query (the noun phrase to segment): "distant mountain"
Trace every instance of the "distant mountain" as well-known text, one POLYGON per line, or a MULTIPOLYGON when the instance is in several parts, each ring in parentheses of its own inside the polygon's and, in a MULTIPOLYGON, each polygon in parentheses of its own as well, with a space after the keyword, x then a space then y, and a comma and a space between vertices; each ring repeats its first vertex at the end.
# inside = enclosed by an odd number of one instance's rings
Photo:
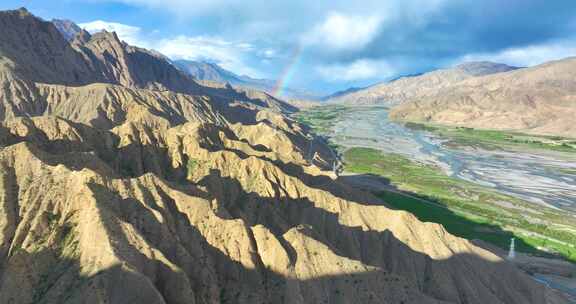
MULTIPOLYGON (((202 61, 177 60, 173 61, 174 65, 184 72, 195 78, 195 79, 213 81, 217 82, 235 84, 244 83, 240 76, 233 73, 222 68, 218 64, 202 61)), ((254 81, 258 81, 255 78, 254 81)))
POLYGON ((383 83, 330 99, 329 102, 356 105, 387 104, 392 105, 391 118, 405 121, 428 122, 478 128, 516 130, 528 133, 547 134, 571 137, 576 137, 576 127, 574 120, 576 111, 576 58, 568 58, 529 68, 520 68, 492 62, 470 62, 461 64, 452 68, 436 70, 416 76, 400 78, 391 82, 383 83))
POLYGON ((336 98, 359 91, 364 89, 366 88, 358 87, 352 87, 347 89, 339 91, 338 91, 332 94, 326 96, 321 99, 322 100, 324 101, 336 98))
MULTIPOLYGON (((257 79, 242 75, 238 75, 221 67, 217 64, 205 61, 176 60, 172 61, 163 55, 151 50, 145 51, 157 57, 162 57, 171 63, 181 71, 197 80, 217 82, 249 89, 253 89, 263 91, 272 94, 275 88, 276 81, 268 79, 257 79)), ((52 23, 65 39, 72 42, 79 33, 87 37, 92 36, 73 22, 69 20, 53 19, 52 23)), ((315 100, 319 98, 317 95, 301 90, 286 88, 283 91, 283 97, 291 99, 315 100)), ((83 40, 89 40, 89 37, 83 40)))
POLYGON ((459 68, 482 76, 470 77, 449 85, 439 86, 422 94, 412 95, 410 99, 392 109, 391 117, 398 120, 419 121, 479 128, 517 130, 529 133, 546 134, 576 137, 576 56, 539 65, 534 67, 510 70, 500 65, 499 71, 508 71, 504 73, 490 73, 493 69, 486 70, 486 65, 468 65, 459 68))
POLYGON ((67 41, 72 41, 76 35, 82 31, 82 30, 77 24, 72 21, 69 20, 53 19, 52 22, 58 30, 64 37, 67 41))
MULTIPOLYGON (((277 81, 269 79, 257 79, 243 75, 238 75, 221 67, 217 64, 204 61, 176 60, 172 63, 182 71, 199 80, 211 81, 223 83, 228 83, 234 86, 238 86, 253 89, 260 90, 271 94, 276 92, 274 92, 277 81)), ((317 95, 303 90, 291 88, 285 88, 283 91, 283 97, 290 99, 316 100, 320 97, 317 95)))
POLYGON ((425 73, 412 73, 414 74, 409 74, 398 76, 394 78, 387 81, 387 83, 390 83, 403 78, 408 78, 420 76, 424 74, 425 73))
POLYGON ((510 66, 505 64, 485 61, 480 61, 478 62, 468 62, 457 65, 455 68, 463 71, 469 75, 474 76, 481 76, 506 72, 514 70, 519 69, 519 67, 510 66))
POLYGON ((392 103, 400 103, 419 96, 430 94, 441 88, 446 87, 463 80, 473 77, 515 70, 518 68, 503 64, 488 62, 471 62, 458 65, 452 68, 437 70, 419 75, 411 76, 406 76, 387 82, 374 85, 364 89, 331 98, 329 102, 353 104, 369 104, 392 103))

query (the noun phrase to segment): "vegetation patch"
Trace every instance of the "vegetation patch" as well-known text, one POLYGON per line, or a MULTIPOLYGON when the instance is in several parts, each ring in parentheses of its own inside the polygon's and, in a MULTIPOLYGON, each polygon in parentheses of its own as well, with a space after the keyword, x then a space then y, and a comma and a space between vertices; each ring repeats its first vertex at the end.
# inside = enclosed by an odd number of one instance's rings
POLYGON ((555 136, 545 136, 525 134, 518 132, 495 130, 478 129, 466 127, 454 127, 419 123, 407 122, 404 126, 414 130, 427 131, 446 138, 450 140, 447 144, 457 146, 480 146, 486 149, 502 149, 523 150, 527 149, 544 150, 549 150, 563 152, 576 152, 576 140, 572 139, 555 136))
POLYGON ((194 173, 199 166, 200 165, 200 161, 194 158, 188 158, 186 165, 187 173, 188 176, 193 176, 194 173))
MULTIPOLYGON (((374 174, 388 179, 397 190, 385 190, 376 194, 392 207, 410 212, 424 221, 440 223, 452 234, 469 239, 479 239, 507 250, 512 236, 518 240, 517 247, 519 251, 539 255, 559 255, 571 261, 576 261, 576 234, 565 227, 576 227, 576 220, 554 209, 535 206, 531 203, 500 193, 490 188, 447 176, 439 168, 413 161, 401 155, 391 154, 368 148, 350 148, 343 153, 346 171, 361 174, 374 174)), ((566 152, 576 152, 576 140, 549 136, 537 136, 497 130, 482 130, 464 127, 455 127, 407 122, 405 126, 414 130, 430 132, 450 140, 444 144, 459 147, 478 147, 491 150, 525 151, 530 149, 566 152)), ((365 109, 336 105, 312 108, 294 114, 297 120, 311 127, 314 132, 324 135, 330 135, 332 128, 344 114, 365 109)), ((344 151, 338 145, 336 151, 344 151)))
POLYGON ((374 174, 387 178, 398 190, 386 190, 376 194, 392 207, 410 212, 423 221, 440 223, 452 234, 469 239, 480 239, 507 250, 512 236, 518 239, 517 247, 519 251, 539 255, 557 254, 576 262, 576 234, 560 227, 567 225, 575 226, 573 219, 551 208, 539 207, 515 198, 501 194, 488 188, 447 176, 438 168, 412 161, 400 155, 383 153, 377 150, 368 148, 352 148, 343 153, 347 171, 362 174, 374 174))
POLYGON ((296 112, 294 116, 296 120, 303 124, 310 126, 314 131, 320 134, 324 134, 329 133, 331 129, 341 116, 347 112, 348 108, 344 106, 336 105, 332 106, 327 106, 315 107, 302 111, 296 112))

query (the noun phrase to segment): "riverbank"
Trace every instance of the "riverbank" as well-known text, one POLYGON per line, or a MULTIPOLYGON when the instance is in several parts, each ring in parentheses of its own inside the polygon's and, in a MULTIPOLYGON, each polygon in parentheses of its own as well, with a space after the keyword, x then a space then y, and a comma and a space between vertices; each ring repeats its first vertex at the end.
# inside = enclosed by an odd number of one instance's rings
POLYGON ((576 243, 576 235, 565 230, 576 224, 572 219, 553 209, 540 207, 536 208, 531 204, 496 192, 490 189, 444 175, 440 170, 429 165, 413 162, 401 155, 389 154, 370 148, 350 148, 343 153, 345 171, 363 176, 376 176, 386 178, 390 186, 374 192, 392 208, 408 211, 423 221, 440 223, 452 234, 469 239, 479 239, 495 245, 503 249, 508 249, 511 237, 518 238, 517 248, 519 251, 538 255, 551 256, 555 253, 576 262, 576 249, 572 244, 576 243))
POLYGON ((536 144, 517 134, 513 138, 500 132, 483 130, 448 128, 441 129, 435 127, 435 133, 428 130, 432 126, 424 125, 410 125, 410 128, 388 119, 388 109, 384 107, 356 107, 352 108, 334 105, 310 109, 297 114, 297 118, 310 126, 319 134, 330 139, 331 146, 344 148, 349 147, 366 147, 404 156, 411 160, 440 168, 445 175, 493 189, 503 194, 536 204, 565 210, 576 216, 576 153, 567 152, 569 148, 557 148, 567 144, 565 139, 538 139, 550 141, 545 144, 536 144), (548 144, 552 148, 542 148, 548 144))
MULTIPOLYGON (((573 200, 576 196, 576 189, 570 181, 572 169, 561 159, 549 157, 548 152, 553 154, 563 152, 537 148, 544 154, 536 154, 506 151, 501 138, 493 134, 466 130, 453 131, 466 135, 470 145, 465 145, 462 139, 457 145, 449 139, 430 134, 425 125, 409 127, 387 120, 387 107, 359 107, 327 106, 308 110, 297 114, 297 118, 311 127, 315 132, 329 139, 332 145, 337 146, 349 175, 340 177, 352 184, 366 188, 380 196, 390 207, 411 212, 422 220, 443 224, 453 234, 470 239, 480 239, 507 250, 511 238, 519 239, 518 248, 521 252, 549 256, 558 255, 576 262, 576 219, 572 213, 565 213, 563 209, 574 210, 573 200), (491 147, 484 146, 490 140, 491 147), (474 146, 474 137, 479 138, 474 146)), ((515 146, 519 151, 528 146, 521 142, 514 142, 505 147, 515 146)))
MULTIPOLYGON (((455 147, 477 147, 488 150, 497 150, 520 151, 524 152, 528 151, 541 152, 552 151, 570 154, 576 154, 576 139, 555 136, 533 135, 513 131, 491 130, 477 129, 465 127, 455 127, 440 125, 419 123, 405 122, 404 126, 410 129, 426 131, 447 139, 446 145, 451 145, 455 147)), ((576 156, 572 156, 575 160, 576 156)))

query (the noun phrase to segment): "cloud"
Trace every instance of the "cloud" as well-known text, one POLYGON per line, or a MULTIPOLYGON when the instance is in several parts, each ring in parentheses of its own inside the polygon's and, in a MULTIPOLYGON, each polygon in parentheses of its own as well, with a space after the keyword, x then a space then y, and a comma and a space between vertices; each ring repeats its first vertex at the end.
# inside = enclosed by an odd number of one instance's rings
POLYGON ((278 56, 277 51, 274 49, 265 49, 259 52, 260 56, 264 58, 264 59, 268 59, 275 58, 278 56))
POLYGON ((304 44, 311 45, 316 45, 337 50, 347 50, 360 49, 373 40, 377 34, 383 20, 381 16, 372 15, 370 16, 354 16, 337 13, 330 13, 321 23, 317 25, 309 32, 304 35, 303 40, 304 44))
MULTIPOLYGON (((383 58, 399 75, 417 73, 451 65, 457 61, 486 59, 517 65, 530 65, 552 59, 576 54, 568 40, 576 33, 576 1, 572 0, 481 0, 365 0, 361 1, 337 0, 298 0, 286 1, 240 0, 81 0, 92 4, 106 3, 105 7, 117 8, 116 16, 125 14, 144 28, 158 28, 169 37, 154 36, 161 39, 142 39, 142 41, 173 40, 166 48, 181 49, 184 41, 175 39, 181 35, 190 38, 202 37, 227 41, 231 45, 222 45, 215 42, 209 46, 218 50, 205 50, 232 69, 247 71, 251 68, 269 75, 279 75, 288 62, 290 50, 301 44, 305 46, 299 64, 294 68, 292 81, 311 86, 336 88, 344 82, 333 78, 361 78, 365 75, 374 74, 374 78, 364 80, 366 85, 385 78, 383 73, 368 73, 373 68, 361 66, 364 61, 381 62, 383 58), (333 71, 346 66, 354 67, 355 71, 342 73, 339 77, 319 74, 320 70, 333 71), (239 52, 237 43, 249 41, 253 50, 239 52), (275 53, 265 53, 265 49, 274 49, 275 53), (320 83, 327 79, 333 82, 320 83)), ((148 37, 141 32, 135 39, 148 37)))
POLYGON ((362 59, 346 64, 341 64, 321 65, 316 68, 317 71, 325 80, 334 82, 347 81, 355 81, 376 78, 384 79, 392 76, 395 74, 395 70, 386 60, 379 60, 362 59))
POLYGON ((194 1, 186 0, 88 0, 94 2, 118 2, 136 6, 144 6, 150 8, 167 10, 175 13, 179 15, 196 15, 217 9, 222 9, 222 7, 240 7, 247 1, 239 0, 192 0, 194 1))
POLYGON ((576 56, 576 39, 574 40, 563 40, 555 42, 541 44, 515 48, 508 48, 501 51, 491 53, 471 54, 466 55, 456 61, 462 62, 471 61, 489 61, 501 63, 505 63, 509 65, 518 66, 532 66, 553 60, 560 59, 572 56, 576 56))
POLYGON ((276 50, 268 49, 261 51, 257 50, 251 43, 243 42, 233 42, 225 40, 219 37, 203 36, 189 36, 183 35, 172 37, 167 37, 160 39, 155 39, 153 32, 149 33, 145 33, 138 27, 120 23, 99 20, 91 22, 83 23, 78 25, 92 33, 98 32, 103 30, 116 32, 120 39, 132 45, 156 50, 174 60, 181 59, 197 61, 207 61, 217 63, 222 67, 235 73, 248 75, 254 77, 261 77, 262 73, 250 66, 247 62, 250 56, 268 58, 276 54, 276 50))
POLYGON ((179 36, 174 38, 162 39, 158 44, 157 50, 171 58, 176 59, 182 59, 200 61, 208 61, 217 63, 224 68, 239 74, 249 75, 253 77, 261 77, 260 73, 246 64, 244 58, 253 54, 254 48, 251 44, 243 42, 238 43, 227 41, 217 37, 209 37, 201 36, 195 37, 183 36, 179 36))
POLYGON ((79 26, 87 31, 91 33, 99 32, 105 30, 111 32, 116 32, 120 39, 121 39, 132 45, 137 45, 143 47, 147 47, 147 43, 141 36, 141 28, 134 26, 113 22, 110 22, 99 20, 85 23, 80 23, 79 26))

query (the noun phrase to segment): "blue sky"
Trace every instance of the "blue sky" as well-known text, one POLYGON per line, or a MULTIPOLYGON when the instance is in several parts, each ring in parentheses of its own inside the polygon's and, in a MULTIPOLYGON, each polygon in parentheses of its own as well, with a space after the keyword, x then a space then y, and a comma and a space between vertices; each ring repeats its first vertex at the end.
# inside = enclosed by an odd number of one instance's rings
POLYGON ((323 94, 353 86, 363 86, 402 75, 416 73, 473 60, 489 60, 520 66, 530 66, 550 60, 576 55, 576 0, 366 0, 362 1, 324 0, 294 0, 290 1, 252 0, 32 0, 23 1, 1 0, 0 9, 12 9, 25 6, 33 13, 45 19, 59 18, 72 20, 92 30, 103 28, 116 30, 121 38, 132 44, 157 50, 174 59, 208 60, 216 62, 235 73, 257 77, 277 79, 284 73, 291 75, 286 80, 288 86, 306 88, 323 94))

